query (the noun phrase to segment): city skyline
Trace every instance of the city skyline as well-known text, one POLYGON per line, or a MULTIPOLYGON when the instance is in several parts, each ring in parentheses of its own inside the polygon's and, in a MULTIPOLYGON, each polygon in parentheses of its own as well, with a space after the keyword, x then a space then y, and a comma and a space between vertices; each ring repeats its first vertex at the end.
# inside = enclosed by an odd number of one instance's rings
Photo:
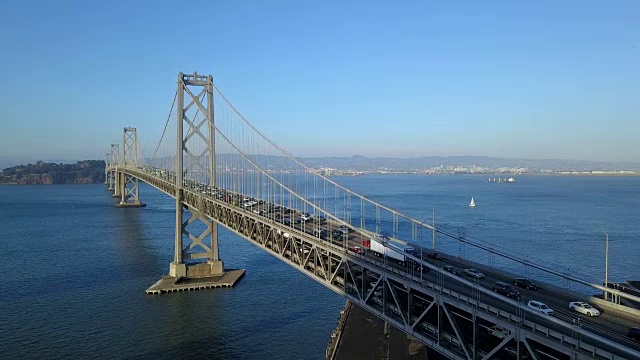
POLYGON ((445 4, 433 2, 401 5, 328 3, 323 9, 282 2, 268 4, 205 4, 200 11, 205 20, 195 21, 186 15, 180 22, 178 5, 166 2, 143 3, 114 5, 76 3, 54 4, 39 2, 11 3, 1 17, 0 43, 8 55, 0 63, 7 71, 1 90, 0 160, 5 166, 36 161, 103 159, 106 144, 119 141, 118 127, 137 126, 144 151, 155 147, 170 109, 178 71, 209 73, 234 105, 264 134, 296 156, 309 157, 363 155, 369 157, 408 157, 466 155, 532 159, 562 159, 617 162, 640 162, 636 137, 640 130, 637 118, 640 90, 640 54, 633 33, 639 27, 633 16, 640 6, 632 2, 618 2, 619 7, 602 6, 595 2, 539 2, 535 4, 445 4), (19 13, 30 13, 30 22, 24 22, 19 13))

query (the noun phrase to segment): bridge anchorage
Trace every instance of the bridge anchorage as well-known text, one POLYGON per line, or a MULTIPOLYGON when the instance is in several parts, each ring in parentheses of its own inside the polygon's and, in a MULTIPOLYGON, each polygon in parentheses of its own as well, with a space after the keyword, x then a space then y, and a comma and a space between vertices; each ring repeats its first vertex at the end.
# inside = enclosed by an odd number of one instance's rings
MULTIPOLYGON (((422 248, 422 230, 429 230, 443 238, 550 274, 568 279, 567 275, 486 245, 415 219, 352 191, 306 166, 265 137, 237 112, 216 87, 211 76, 179 73, 175 101, 175 122, 170 115, 155 153, 147 160, 138 147, 135 129, 125 128, 121 145, 112 145, 107 168, 110 186, 121 202, 138 202, 138 179, 175 198, 175 225, 174 252, 168 274, 146 291, 151 294, 211 287, 234 286, 245 270, 225 270, 218 249, 218 224, 359 306, 452 359, 610 359, 640 359, 639 344, 626 338, 626 329, 585 318, 580 324, 570 322, 578 315, 556 307, 556 317, 542 314, 527 307, 525 299, 511 299, 494 292, 491 287, 496 280, 508 281, 517 275, 448 254, 433 254, 435 242, 427 248, 422 248), (475 268, 487 274, 487 279, 476 280, 446 271, 442 265, 475 268)), ((537 292, 528 291, 527 300, 564 301, 568 295, 574 300, 595 301, 587 295, 574 293, 546 284, 537 292)), ((610 313, 610 321, 622 321, 606 304, 597 303, 610 313)), ((571 281, 602 290, 599 286, 571 276, 571 281)), ((640 299, 609 288, 608 292, 636 301, 640 299)))

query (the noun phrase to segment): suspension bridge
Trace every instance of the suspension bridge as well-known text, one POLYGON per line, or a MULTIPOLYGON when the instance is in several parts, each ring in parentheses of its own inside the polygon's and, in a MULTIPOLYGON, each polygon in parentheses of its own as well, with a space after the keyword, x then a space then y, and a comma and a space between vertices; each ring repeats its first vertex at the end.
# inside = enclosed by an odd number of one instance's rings
MULTIPOLYGON (((557 271, 553 268, 483 244, 416 219, 352 191, 305 165, 261 133, 237 111, 214 84, 212 76, 179 73, 177 81, 177 90, 160 139, 151 157, 143 156, 136 128, 124 127, 121 144, 112 144, 106 158, 106 181, 120 208, 143 207, 138 190, 141 180, 176 200, 174 251, 168 274, 149 290, 154 293, 184 288, 209 287, 228 276, 218 250, 218 225, 222 226, 363 308, 451 359, 593 359, 640 359, 640 343, 625 337, 629 323, 640 318, 639 313, 620 304, 620 300, 640 301, 638 297, 557 271), (488 253, 603 292, 610 301, 602 300, 597 304, 605 311, 606 317, 582 319, 567 310, 568 301, 597 299, 551 286, 543 286, 537 290, 521 290, 524 296, 535 298, 553 306, 557 314, 550 316, 533 310, 523 302, 494 292, 492 286, 495 281, 512 281, 514 275, 447 254, 440 254, 419 245, 423 230, 488 253), (487 276, 477 279, 446 271, 446 265, 480 269, 487 276)), ((227 286, 233 285, 240 275, 236 274, 227 286)))

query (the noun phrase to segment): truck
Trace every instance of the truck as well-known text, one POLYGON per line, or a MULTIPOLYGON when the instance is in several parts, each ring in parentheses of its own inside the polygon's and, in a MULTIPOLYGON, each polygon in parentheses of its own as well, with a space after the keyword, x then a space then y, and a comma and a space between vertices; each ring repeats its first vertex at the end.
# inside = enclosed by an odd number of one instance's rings
POLYGON ((407 253, 411 253, 415 250, 413 247, 393 241, 387 237, 383 235, 376 235, 371 237, 369 242, 370 244, 370 249, 375 252, 379 256, 385 256, 393 259, 397 261, 403 266, 408 260, 405 255, 407 253))

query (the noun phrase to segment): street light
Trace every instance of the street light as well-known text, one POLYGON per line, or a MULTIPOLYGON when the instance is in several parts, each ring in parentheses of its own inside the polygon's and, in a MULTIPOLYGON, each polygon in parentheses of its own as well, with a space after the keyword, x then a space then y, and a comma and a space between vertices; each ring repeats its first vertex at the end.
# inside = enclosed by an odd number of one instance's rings
MULTIPOLYGON (((435 251, 435 243, 436 239, 435 226, 435 207, 433 207, 432 224, 432 250, 435 251)), ((422 225, 424 225, 428 219, 429 218, 425 218, 418 226, 420 226, 420 242, 422 243, 423 238, 422 233, 422 225)))
MULTIPOLYGON (((420 260, 424 262, 423 255, 423 247, 422 243, 423 239, 423 226, 429 218, 425 218, 418 226, 420 227, 420 260)), ((435 253, 435 207, 433 207, 433 211, 432 226, 433 228, 432 249, 435 253)), ((422 263, 420 266, 420 272, 421 280, 422 278, 423 271, 424 267, 422 263)))
MULTIPOLYGON (((605 288, 609 289, 608 288, 608 233, 606 232, 604 232, 606 238, 605 243, 606 243, 605 250, 605 288)), ((607 300, 609 299, 608 292, 605 292, 606 301, 607 300)))
POLYGON ((435 251, 435 242, 436 238, 435 227, 435 207, 433 207, 432 224, 433 229, 432 230, 432 250, 435 251))

